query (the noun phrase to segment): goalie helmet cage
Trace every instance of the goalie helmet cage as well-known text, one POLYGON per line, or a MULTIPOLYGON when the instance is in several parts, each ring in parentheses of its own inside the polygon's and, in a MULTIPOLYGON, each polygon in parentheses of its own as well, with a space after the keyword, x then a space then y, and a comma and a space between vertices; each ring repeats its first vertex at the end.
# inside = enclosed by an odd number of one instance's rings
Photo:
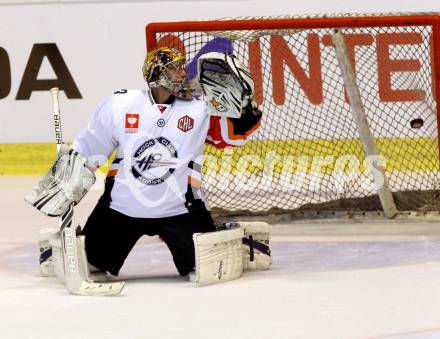
POLYGON ((151 23, 146 26, 147 51, 162 46, 175 47, 185 54, 189 62, 188 77, 196 80, 197 58, 202 54, 213 51, 233 53, 250 69, 256 84, 256 100, 263 112, 263 123, 245 146, 220 150, 206 145, 203 175, 204 185, 212 211, 222 214, 276 213, 297 210, 336 211, 377 211, 382 209, 375 184, 380 178, 376 169, 368 170, 371 163, 378 169, 380 162, 366 155, 350 102, 332 39, 335 27, 343 34, 350 67, 355 72, 357 88, 376 149, 385 161, 385 178, 398 210, 439 210, 440 183, 439 148, 439 123, 440 107, 436 104, 440 98, 440 16, 436 13, 387 14, 336 14, 332 16, 262 17, 231 18, 208 21, 151 23))

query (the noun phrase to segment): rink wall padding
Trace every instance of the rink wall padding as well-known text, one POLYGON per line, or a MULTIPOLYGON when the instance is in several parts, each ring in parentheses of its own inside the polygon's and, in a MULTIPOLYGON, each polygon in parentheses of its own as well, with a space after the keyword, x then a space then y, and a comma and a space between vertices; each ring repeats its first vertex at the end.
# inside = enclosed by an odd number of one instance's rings
MULTIPOLYGON (((37 143, 33 144, 0 144, 0 176, 12 176, 35 175, 41 175, 45 174, 56 159, 57 150, 55 143, 37 143)), ((99 169, 104 173, 108 173, 108 164, 99 169)))
MULTIPOLYGON (((347 155, 343 150, 352 150, 352 154, 361 154, 362 148, 359 140, 279 140, 251 141, 243 147, 225 151, 209 146, 205 147, 205 154, 210 156, 205 165, 210 165, 212 169, 218 171, 226 169, 221 165, 231 157, 231 165, 229 171, 233 174, 244 169, 236 167, 243 155, 254 155, 260 161, 256 164, 247 166, 244 170, 250 173, 255 173, 263 170, 267 154, 261 154, 261 150, 271 150, 270 155, 280 157, 274 167, 274 172, 279 173, 283 171, 296 171, 299 157, 309 157, 308 164, 308 171, 311 171, 311 166, 314 156, 333 156, 333 162, 322 168, 321 172, 328 173, 333 172, 335 163, 339 157, 347 155), (291 158, 290 169, 283 168, 287 157, 291 158)), ((409 172, 426 172, 439 170, 437 149, 435 146, 437 141, 433 138, 382 138, 377 140, 379 151, 386 158, 386 171, 409 172), (402 149, 416 149, 420 151, 405 155, 404 162, 399 152, 402 149)), ((46 173, 56 157, 56 147, 54 143, 34 143, 30 144, 0 144, 0 175, 34 175, 46 173)), ((101 170, 105 173, 109 170, 105 165, 101 170)), ((357 159, 362 163, 363 159, 357 159)))

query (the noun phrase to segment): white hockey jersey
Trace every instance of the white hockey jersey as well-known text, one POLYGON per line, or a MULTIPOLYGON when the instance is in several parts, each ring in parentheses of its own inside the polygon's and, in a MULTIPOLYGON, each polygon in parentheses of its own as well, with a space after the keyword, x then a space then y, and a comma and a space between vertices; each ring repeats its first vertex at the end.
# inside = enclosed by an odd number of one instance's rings
MULTIPOLYGON (((253 122, 249 128, 241 128, 238 134, 231 119, 208 116, 205 102, 194 99, 189 101, 176 98, 171 105, 156 105, 149 90, 141 91, 121 90, 104 100, 94 113, 86 128, 75 138, 72 148, 86 157, 93 163, 102 163, 116 150, 116 155, 108 175, 115 181, 105 187, 111 192, 106 192, 110 197, 110 208, 132 217, 145 218, 159 218, 187 213, 190 205, 189 197, 194 198, 192 188, 200 188, 203 147, 205 142, 221 148, 228 146, 239 146, 244 144, 249 135, 258 127, 260 120, 253 122)), ((203 195, 198 192, 201 199, 205 202, 203 195)))

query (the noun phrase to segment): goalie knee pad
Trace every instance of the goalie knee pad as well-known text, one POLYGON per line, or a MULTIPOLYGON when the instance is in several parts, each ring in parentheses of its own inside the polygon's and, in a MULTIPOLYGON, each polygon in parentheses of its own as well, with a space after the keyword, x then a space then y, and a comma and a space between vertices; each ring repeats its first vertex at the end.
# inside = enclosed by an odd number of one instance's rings
POLYGON ((228 281, 239 278, 243 271, 242 246, 242 240, 244 233, 242 229, 238 228, 228 230, 205 233, 194 233, 193 238, 195 249, 195 261, 196 263, 194 281, 200 284, 210 284, 228 281))
POLYGON ((243 266, 244 270, 263 270, 269 268, 272 263, 271 251, 270 236, 271 227, 268 223, 262 222, 240 222, 238 223, 244 232, 243 243, 243 266))

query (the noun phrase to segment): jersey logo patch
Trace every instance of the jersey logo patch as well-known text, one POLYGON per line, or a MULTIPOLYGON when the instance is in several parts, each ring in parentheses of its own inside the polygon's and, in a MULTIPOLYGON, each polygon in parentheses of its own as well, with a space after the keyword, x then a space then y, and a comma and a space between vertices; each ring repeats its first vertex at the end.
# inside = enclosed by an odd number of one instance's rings
POLYGON ((163 120, 162 118, 157 121, 157 126, 159 127, 163 127, 165 124, 166 123, 164 119, 163 120))
POLYGON ((186 132, 192 129, 194 125, 194 119, 190 117, 187 115, 186 115, 178 120, 178 125, 177 127, 184 132, 186 132))
POLYGON ((163 183, 175 170, 178 164, 178 152, 174 145, 167 139, 163 137, 157 137, 159 138, 150 139, 140 145, 134 154, 132 160, 132 166, 131 171, 134 177, 145 185, 157 185, 163 183))
POLYGON ((133 113, 126 113, 125 121, 125 125, 126 133, 135 133, 138 131, 139 125, 139 114, 133 113))
POLYGON ((168 106, 161 105, 157 105, 157 107, 160 111, 162 113, 166 110, 168 106))

